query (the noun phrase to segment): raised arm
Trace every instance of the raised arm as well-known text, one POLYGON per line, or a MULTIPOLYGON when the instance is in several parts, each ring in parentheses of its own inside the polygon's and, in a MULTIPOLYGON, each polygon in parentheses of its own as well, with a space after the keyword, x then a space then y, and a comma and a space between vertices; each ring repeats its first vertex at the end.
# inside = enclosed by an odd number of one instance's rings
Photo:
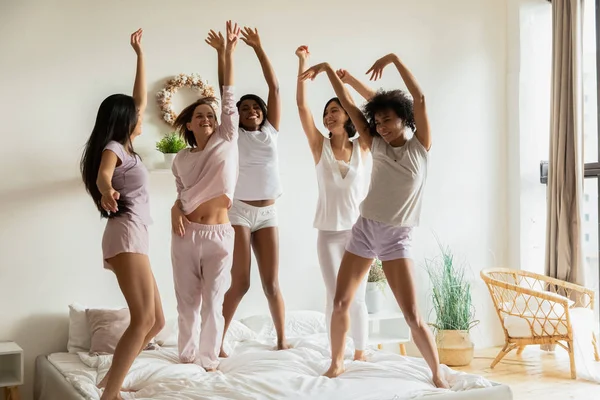
POLYGON ((131 45, 136 53, 137 57, 136 74, 133 91, 133 97, 137 107, 139 115, 143 116, 147 103, 147 95, 146 78, 144 57, 141 42, 143 31, 139 29, 131 35, 130 41, 131 45))
POLYGON ((279 132, 279 128, 281 113, 281 103, 279 91, 279 84, 274 70, 269 59, 266 54, 261 44, 259 35, 257 29, 252 29, 246 26, 242 32, 242 40, 248 45, 253 48, 259 60, 267 84, 269 89, 267 104, 267 119, 274 128, 279 132))
MULTIPOLYGON (((313 116, 306 99, 306 90, 307 82, 298 78, 297 83, 297 87, 296 98, 298 110, 302 126, 308 141, 315 163, 318 163, 320 159, 324 137, 315 125, 313 116)), ((300 46, 295 53, 298 56, 299 60, 298 76, 305 72, 307 65, 307 60, 309 56, 308 46, 300 46)))
POLYGON ((383 69, 389 64, 393 63, 396 67, 402 78, 409 92, 413 98, 413 104, 416 130, 415 134, 417 138, 426 149, 429 150, 432 142, 430 131, 430 126, 427 113, 424 93, 418 84, 416 79, 409 70, 402 62, 397 55, 391 53, 377 60, 371 68, 367 72, 367 74, 371 73, 371 80, 378 80, 382 75, 383 69))
POLYGON ((237 138, 239 122, 239 116, 234 97, 234 71, 233 56, 239 39, 240 29, 235 22, 227 21, 227 40, 224 58, 223 75, 223 83, 221 103, 222 107, 220 133, 228 140, 233 140, 237 138))
POLYGON ((225 62, 226 54, 226 47, 225 40, 221 32, 216 33, 216 32, 210 29, 207 39, 204 41, 217 51, 218 61, 218 79, 219 89, 221 96, 223 95, 224 75, 225 62))
POLYGON ((370 134, 368 122, 359 108, 358 108, 349 94, 343 83, 336 73, 328 63, 321 63, 310 68, 302 74, 300 76, 300 80, 313 79, 321 72, 326 72, 329 78, 336 95, 340 100, 342 107, 345 109, 354 125, 359 133, 359 142, 363 150, 367 150, 371 148, 373 138, 370 134))
POLYGON ((376 95, 376 91, 352 75, 346 70, 342 69, 337 69, 336 73, 343 83, 347 84, 353 88, 357 92, 366 100, 369 101, 376 95))

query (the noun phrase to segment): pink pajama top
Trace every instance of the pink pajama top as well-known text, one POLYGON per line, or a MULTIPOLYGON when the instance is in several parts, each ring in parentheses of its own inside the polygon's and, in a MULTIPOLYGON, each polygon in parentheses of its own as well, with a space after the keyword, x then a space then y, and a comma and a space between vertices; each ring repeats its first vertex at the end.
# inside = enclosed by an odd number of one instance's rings
POLYGON ((186 215, 192 212, 200 205, 224 194, 230 199, 231 204, 239 173, 238 148, 238 132, 239 116, 234 98, 234 86, 223 86, 221 122, 209 139, 204 149, 200 151, 196 149, 193 153, 191 147, 179 151, 173 162, 172 171, 175 177, 178 196, 182 206, 182 210, 186 215))

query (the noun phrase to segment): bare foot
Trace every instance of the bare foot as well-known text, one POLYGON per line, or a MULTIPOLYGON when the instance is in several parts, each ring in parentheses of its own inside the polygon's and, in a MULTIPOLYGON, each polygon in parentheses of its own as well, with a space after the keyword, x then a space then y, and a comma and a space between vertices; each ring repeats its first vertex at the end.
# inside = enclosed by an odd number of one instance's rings
POLYGON ((292 348, 287 342, 284 338, 284 340, 280 342, 278 342, 277 346, 277 350, 287 350, 292 348))
POLYGON ((449 389, 450 388, 448 383, 442 377, 438 376, 434 376, 433 378, 433 382, 436 387, 439 388, 449 389))
POLYGON ((206 372, 215 372, 216 370, 216 368, 204 368, 206 372))
POLYGON ((364 350, 355 350, 354 359, 354 361, 367 361, 364 352, 364 350))
POLYGON ((332 364, 328 370, 322 375, 329 378, 335 378, 337 377, 344 372, 344 368, 345 367, 332 364))
POLYGON ((228 354, 223 350, 223 348, 220 349, 219 357, 222 358, 228 358, 228 354))

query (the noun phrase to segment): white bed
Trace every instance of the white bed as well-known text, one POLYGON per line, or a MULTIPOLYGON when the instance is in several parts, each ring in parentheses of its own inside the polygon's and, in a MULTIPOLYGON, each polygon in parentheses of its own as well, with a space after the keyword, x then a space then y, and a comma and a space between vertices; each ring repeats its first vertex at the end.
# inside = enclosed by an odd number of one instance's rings
MULTIPOLYGON (((124 398, 163 400, 180 399, 184 400, 221 399, 245 400, 250 399, 315 399, 398 400, 422 398, 428 400, 513 400, 509 386, 496 384, 477 376, 454 371, 443 366, 453 390, 436 389, 431 383, 429 369, 422 359, 402 356, 382 351, 367 350, 367 362, 351 362, 352 349, 350 340, 346 351, 347 359, 346 372, 336 380, 320 376, 329 367, 330 357, 323 319, 303 316, 288 316, 286 327, 293 349, 285 351, 274 351, 274 330, 268 316, 253 317, 242 322, 234 321, 226 339, 226 347, 231 357, 222 360, 218 372, 208 373, 195 364, 180 364, 173 344, 176 334, 174 330, 162 338, 163 346, 159 350, 145 351, 135 361, 124 382, 124 387, 138 391, 134 393, 123 393, 124 398)), ((55 369, 86 399, 99 399, 100 393, 95 384, 106 374, 111 361, 111 356, 91 356, 83 351, 78 353, 57 353, 47 356, 48 365, 55 369)))

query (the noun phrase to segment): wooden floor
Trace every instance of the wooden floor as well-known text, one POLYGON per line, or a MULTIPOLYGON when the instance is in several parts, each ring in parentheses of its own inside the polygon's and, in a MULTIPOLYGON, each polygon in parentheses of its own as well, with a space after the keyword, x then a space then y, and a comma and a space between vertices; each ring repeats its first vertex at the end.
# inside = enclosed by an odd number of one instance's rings
POLYGON ((586 381, 580 379, 574 380, 570 379, 569 361, 568 354, 562 349, 557 348, 554 352, 545 352, 540 350, 538 346, 528 346, 520 356, 516 356, 516 349, 510 353, 492 370, 489 366, 501 348, 494 348, 476 351, 472 364, 466 367, 453 367, 453 369, 480 375, 490 380, 510 386, 515 400, 566 400, 570 399, 593 400, 600 400, 600 384, 586 381))

